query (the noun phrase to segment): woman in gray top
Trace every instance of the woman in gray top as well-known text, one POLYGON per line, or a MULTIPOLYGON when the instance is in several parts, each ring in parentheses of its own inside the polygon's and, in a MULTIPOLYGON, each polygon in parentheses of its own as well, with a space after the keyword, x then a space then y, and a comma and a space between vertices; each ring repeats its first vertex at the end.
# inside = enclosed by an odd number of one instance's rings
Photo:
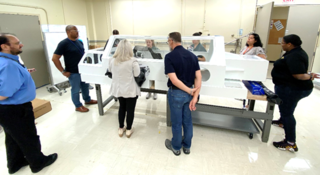
MULTIPOLYGON (((154 40, 146 40, 146 44, 148 48, 151 48, 153 52, 158 52, 161 50, 159 49, 155 46, 154 40)), ((155 81, 151 80, 150 83, 150 89, 155 89, 155 81)), ((147 97, 146 95, 146 99, 149 99, 151 97, 152 93, 148 92, 147 97)), ((153 99, 156 100, 157 98, 157 94, 155 93, 153 93, 153 99)))
MULTIPOLYGON (((264 51, 262 47, 263 45, 258 34, 254 33, 251 33, 248 38, 246 45, 240 52, 239 54, 242 55, 255 55, 261 57, 261 58, 266 59, 266 56, 264 51)), ((247 100, 243 99, 243 107, 248 109, 249 105, 248 103, 245 107, 246 102, 245 101, 247 100)))
MULTIPOLYGON (((193 43, 190 47, 191 47, 190 50, 193 51, 203 52, 207 52, 207 51, 204 47, 200 42, 200 40, 192 40, 192 44, 193 43)), ((198 61, 206 61, 205 57, 201 55, 197 55, 198 59, 198 61)), ((194 33, 193 36, 201 36, 202 34, 202 32, 196 32, 198 33, 194 33)))
POLYGON ((140 72, 140 68, 137 60, 133 56, 133 52, 131 44, 125 39, 120 41, 114 55, 112 59, 110 59, 109 66, 108 70, 112 73, 112 82, 110 90, 110 95, 112 95, 118 99, 120 104, 119 109, 118 115, 119 119, 119 126, 118 133, 121 138, 125 131, 129 139, 133 132, 132 123, 133 125, 135 107, 138 96, 140 96, 140 88, 137 84, 134 78, 135 77, 139 76, 140 72), (126 118, 127 128, 124 124, 125 117, 126 118))
POLYGON ((242 55, 255 55, 260 57, 266 59, 266 56, 264 51, 262 47, 263 46, 260 39, 259 35, 255 33, 251 33, 248 38, 246 45, 240 52, 239 54, 242 55))

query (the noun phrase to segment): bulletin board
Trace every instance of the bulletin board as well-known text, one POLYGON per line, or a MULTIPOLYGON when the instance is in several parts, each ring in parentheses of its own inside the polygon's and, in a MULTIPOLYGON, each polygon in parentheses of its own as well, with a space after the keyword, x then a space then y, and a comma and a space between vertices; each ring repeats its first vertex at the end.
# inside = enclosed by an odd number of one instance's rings
POLYGON ((285 36, 286 27, 287 23, 287 20, 285 19, 272 19, 270 25, 270 31, 268 44, 280 45, 283 37, 285 36))

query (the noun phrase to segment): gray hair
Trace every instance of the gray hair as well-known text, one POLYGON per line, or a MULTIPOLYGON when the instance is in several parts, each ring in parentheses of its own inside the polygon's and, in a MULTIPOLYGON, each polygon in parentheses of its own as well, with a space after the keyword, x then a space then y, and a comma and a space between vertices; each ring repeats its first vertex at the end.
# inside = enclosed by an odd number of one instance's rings
POLYGON ((115 64, 120 64, 118 63, 124 62, 129 60, 133 57, 133 53, 132 46, 128 40, 124 39, 125 40, 121 40, 117 47, 117 48, 114 55, 113 54, 113 58, 115 58, 115 64))
POLYGON ((67 26, 66 27, 66 32, 67 32, 71 30, 72 30, 72 28, 76 26, 72 25, 69 25, 67 26))

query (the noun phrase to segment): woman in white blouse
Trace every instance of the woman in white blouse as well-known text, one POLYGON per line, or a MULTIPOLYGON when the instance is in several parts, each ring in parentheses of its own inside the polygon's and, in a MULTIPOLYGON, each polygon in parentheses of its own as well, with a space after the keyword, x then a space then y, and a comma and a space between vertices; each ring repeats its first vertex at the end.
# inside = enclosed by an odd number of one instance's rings
POLYGON ((266 56, 264 51, 262 47, 263 46, 260 39, 259 35, 255 33, 251 33, 248 38, 246 45, 240 52, 239 54, 244 55, 255 55, 260 57, 266 59, 266 56))
POLYGON ((118 115, 119 122, 119 126, 118 133, 121 138, 125 131, 127 136, 129 139, 133 132, 132 123, 133 125, 135 107, 138 96, 140 96, 140 88, 137 84, 134 78, 140 74, 140 68, 137 60, 133 56, 133 52, 131 44, 126 40, 121 40, 119 44, 115 53, 109 63, 109 70, 112 74, 112 82, 110 91, 110 95, 112 95, 118 99, 120 104, 118 115), (126 121, 127 127, 123 124, 126 117, 126 121))

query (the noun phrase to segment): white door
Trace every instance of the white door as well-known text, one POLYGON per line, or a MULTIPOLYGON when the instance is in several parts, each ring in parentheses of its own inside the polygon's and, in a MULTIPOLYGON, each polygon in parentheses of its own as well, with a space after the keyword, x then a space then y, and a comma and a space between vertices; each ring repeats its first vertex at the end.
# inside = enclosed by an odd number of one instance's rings
POLYGON ((302 42, 302 47, 306 52, 308 54, 309 60, 309 70, 311 70, 313 61, 314 54, 314 50, 316 43, 318 32, 320 21, 320 5, 299 5, 295 6, 291 6, 289 10, 289 13, 287 25, 287 33, 285 34, 295 34, 301 37, 302 42))
POLYGON ((272 10, 274 5, 274 2, 270 2, 270 3, 264 5, 260 7, 258 7, 257 14, 255 29, 255 33, 257 33, 260 37, 262 43, 266 53, 267 51, 267 47, 269 39, 269 35, 271 19, 272 10))

